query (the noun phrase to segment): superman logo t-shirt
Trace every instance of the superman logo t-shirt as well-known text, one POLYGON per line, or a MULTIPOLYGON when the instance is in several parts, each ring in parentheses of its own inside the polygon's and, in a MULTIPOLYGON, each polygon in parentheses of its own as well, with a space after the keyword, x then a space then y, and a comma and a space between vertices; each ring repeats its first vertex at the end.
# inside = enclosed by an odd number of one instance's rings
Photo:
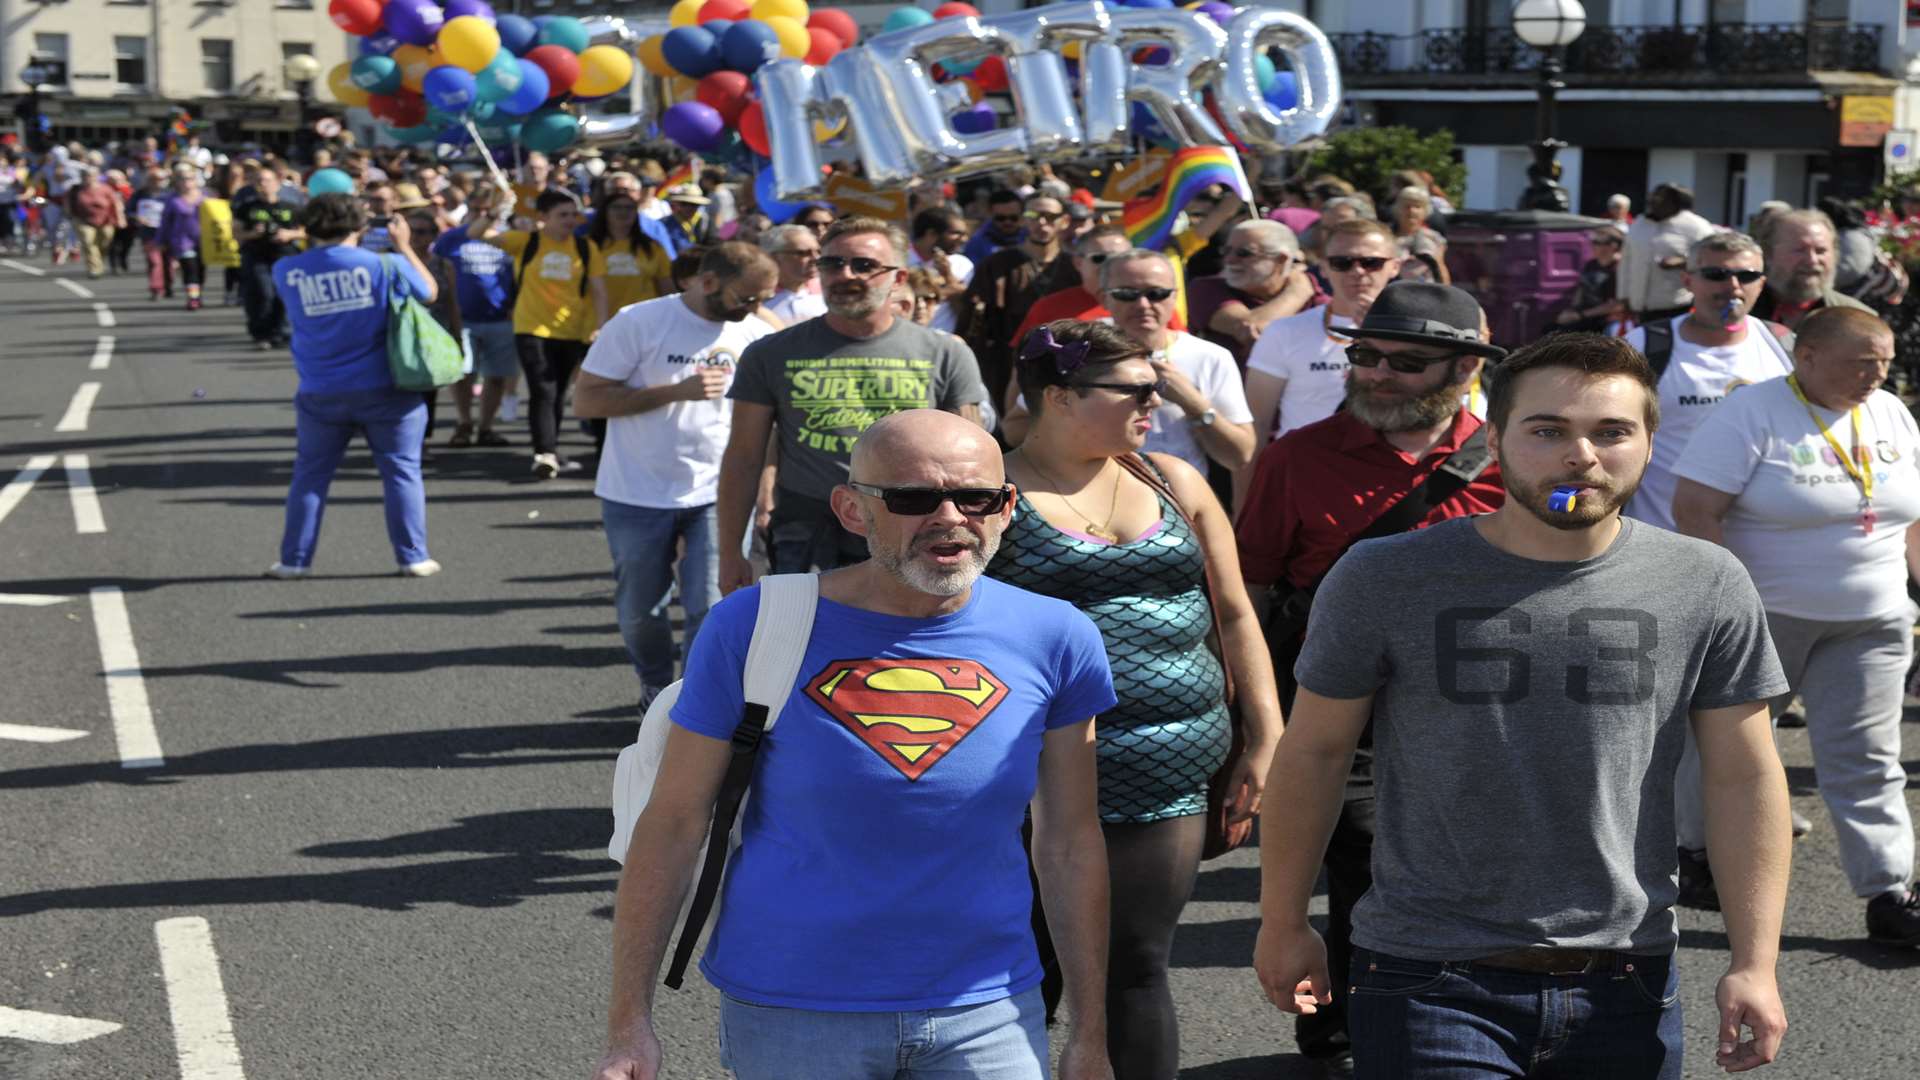
MULTIPOLYGON (((701 967, 711 982, 730 995, 757 1004, 834 1011, 896 1011, 976 1004, 1023 992, 1039 982, 1041 971, 1029 925, 1031 894, 1019 828, 1034 791, 1046 731, 1087 720, 1116 702, 1102 639, 1091 621, 1065 603, 982 578, 965 609, 932 620, 890 616, 820 599, 806 657, 790 698, 762 745, 743 824, 741 851, 729 866, 719 916, 701 967)), ((757 588, 729 596, 711 611, 689 656, 687 675, 670 717, 682 728, 717 739, 729 739, 743 712, 741 674, 757 611, 757 588)))

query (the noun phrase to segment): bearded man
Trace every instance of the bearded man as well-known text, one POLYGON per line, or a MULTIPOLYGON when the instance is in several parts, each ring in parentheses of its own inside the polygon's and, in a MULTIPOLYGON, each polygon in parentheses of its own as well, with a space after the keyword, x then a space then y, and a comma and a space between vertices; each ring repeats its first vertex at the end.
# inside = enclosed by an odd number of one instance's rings
POLYGON ((1834 289, 1838 266, 1837 233, 1831 219, 1823 211, 1808 209, 1791 211, 1769 216, 1759 238, 1766 251, 1766 290, 1753 306, 1752 315, 1794 328, 1812 311, 1826 307, 1849 307, 1870 311, 1869 306, 1834 289))

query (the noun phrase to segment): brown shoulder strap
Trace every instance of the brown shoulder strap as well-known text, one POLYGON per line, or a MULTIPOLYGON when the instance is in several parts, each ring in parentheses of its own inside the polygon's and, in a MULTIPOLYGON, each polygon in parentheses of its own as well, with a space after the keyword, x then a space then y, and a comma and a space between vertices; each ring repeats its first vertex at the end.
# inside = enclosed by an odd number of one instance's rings
POLYGON ((1210 562, 1205 558, 1205 545, 1197 528, 1165 478, 1142 453, 1129 453, 1115 458, 1121 466, 1167 501, 1181 517, 1202 549, 1206 591, 1212 620, 1216 653, 1220 658, 1225 679, 1225 700, 1231 706, 1235 697, 1235 684, 1233 674, 1225 653, 1219 606, 1215 600, 1217 593, 1210 562))

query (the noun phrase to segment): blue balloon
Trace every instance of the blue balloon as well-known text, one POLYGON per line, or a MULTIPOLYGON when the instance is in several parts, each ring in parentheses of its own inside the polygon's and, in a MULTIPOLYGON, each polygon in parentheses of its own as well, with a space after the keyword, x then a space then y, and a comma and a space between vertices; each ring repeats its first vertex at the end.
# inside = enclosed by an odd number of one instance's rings
POLYGON ((390 32, 383 31, 360 39, 359 52, 361 56, 378 55, 389 55, 404 42, 390 32))
POLYGON ((514 116, 523 116, 533 112, 545 103, 549 94, 550 84, 545 71, 530 61, 519 58, 516 62, 520 69, 521 79, 519 87, 509 96, 496 102, 499 109, 514 116))
POLYGON ((477 100, 484 102, 500 102, 512 96, 521 86, 523 79, 520 60, 504 48, 499 50, 490 64, 475 76, 477 100))
POLYGON ((997 127, 998 119, 992 106, 983 101, 974 104, 967 109, 954 114, 952 118, 952 125, 955 131, 964 134, 976 134, 993 130, 997 127))
POLYGON ((1135 8, 1150 9, 1171 9, 1177 5, 1172 0, 1124 0, 1124 6, 1135 8))
POLYGON ((909 6, 896 9, 889 14, 883 24, 882 31, 889 32, 926 25, 935 21, 935 17, 929 12, 923 9, 909 6))
POLYGON ((465 146, 472 141, 472 137, 464 125, 451 125, 438 132, 435 138, 438 143, 445 144, 456 148, 465 146))
POLYGON ((696 79, 720 69, 724 63, 718 40, 703 26, 685 26, 670 29, 662 41, 662 56, 679 74, 696 79))
POLYGON ((462 112, 475 102, 477 85, 474 75, 461 68, 451 65, 442 65, 427 72, 422 81, 422 94, 432 106, 453 113, 462 112))
POLYGON ((520 56, 533 47, 538 33, 538 28, 533 21, 518 15, 509 14, 499 16, 494 26, 501 39, 501 47, 515 56, 520 56))
POLYGON ((350 81, 358 88, 370 94, 391 94, 402 86, 403 73, 397 63, 390 57, 378 54, 360 57, 353 62, 350 69, 350 81))
POLYGON ((1299 106, 1299 97, 1296 73, 1290 68, 1286 70, 1277 72, 1273 81, 1263 92, 1263 98, 1278 111, 1285 111, 1299 106))
POLYGON ((762 164, 756 174, 754 184, 755 202, 759 210, 775 224, 784 224, 811 205, 808 201, 782 202, 775 197, 775 181, 771 164, 762 164))
POLYGON ((352 194, 354 184, 351 176, 342 170, 334 168, 324 168, 314 172, 307 180, 307 193, 311 196, 330 194, 352 194))
POLYGON ((769 60, 780 57, 780 42, 777 32, 760 20, 744 20, 729 26, 721 37, 720 47, 725 66, 730 70, 750 74, 769 60))
POLYGON ((1161 124, 1155 114, 1143 103, 1135 101, 1131 111, 1131 125, 1137 134, 1151 144, 1172 146, 1174 141, 1161 124))

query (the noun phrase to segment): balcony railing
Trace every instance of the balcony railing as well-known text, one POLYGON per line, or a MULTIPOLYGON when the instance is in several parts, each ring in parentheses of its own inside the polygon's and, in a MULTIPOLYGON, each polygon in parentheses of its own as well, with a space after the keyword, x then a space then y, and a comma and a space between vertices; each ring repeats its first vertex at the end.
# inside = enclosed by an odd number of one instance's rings
MULTIPOLYGON (((1781 74, 1813 70, 1880 71, 1882 26, 1785 23, 1747 23, 1682 26, 1591 26, 1565 51, 1564 68, 1573 75, 1669 74, 1701 72, 1740 74, 1781 74)), ((1403 74, 1477 75, 1536 72, 1542 54, 1519 39, 1510 29, 1441 29, 1403 37, 1368 33, 1332 35, 1346 77, 1403 74)))

